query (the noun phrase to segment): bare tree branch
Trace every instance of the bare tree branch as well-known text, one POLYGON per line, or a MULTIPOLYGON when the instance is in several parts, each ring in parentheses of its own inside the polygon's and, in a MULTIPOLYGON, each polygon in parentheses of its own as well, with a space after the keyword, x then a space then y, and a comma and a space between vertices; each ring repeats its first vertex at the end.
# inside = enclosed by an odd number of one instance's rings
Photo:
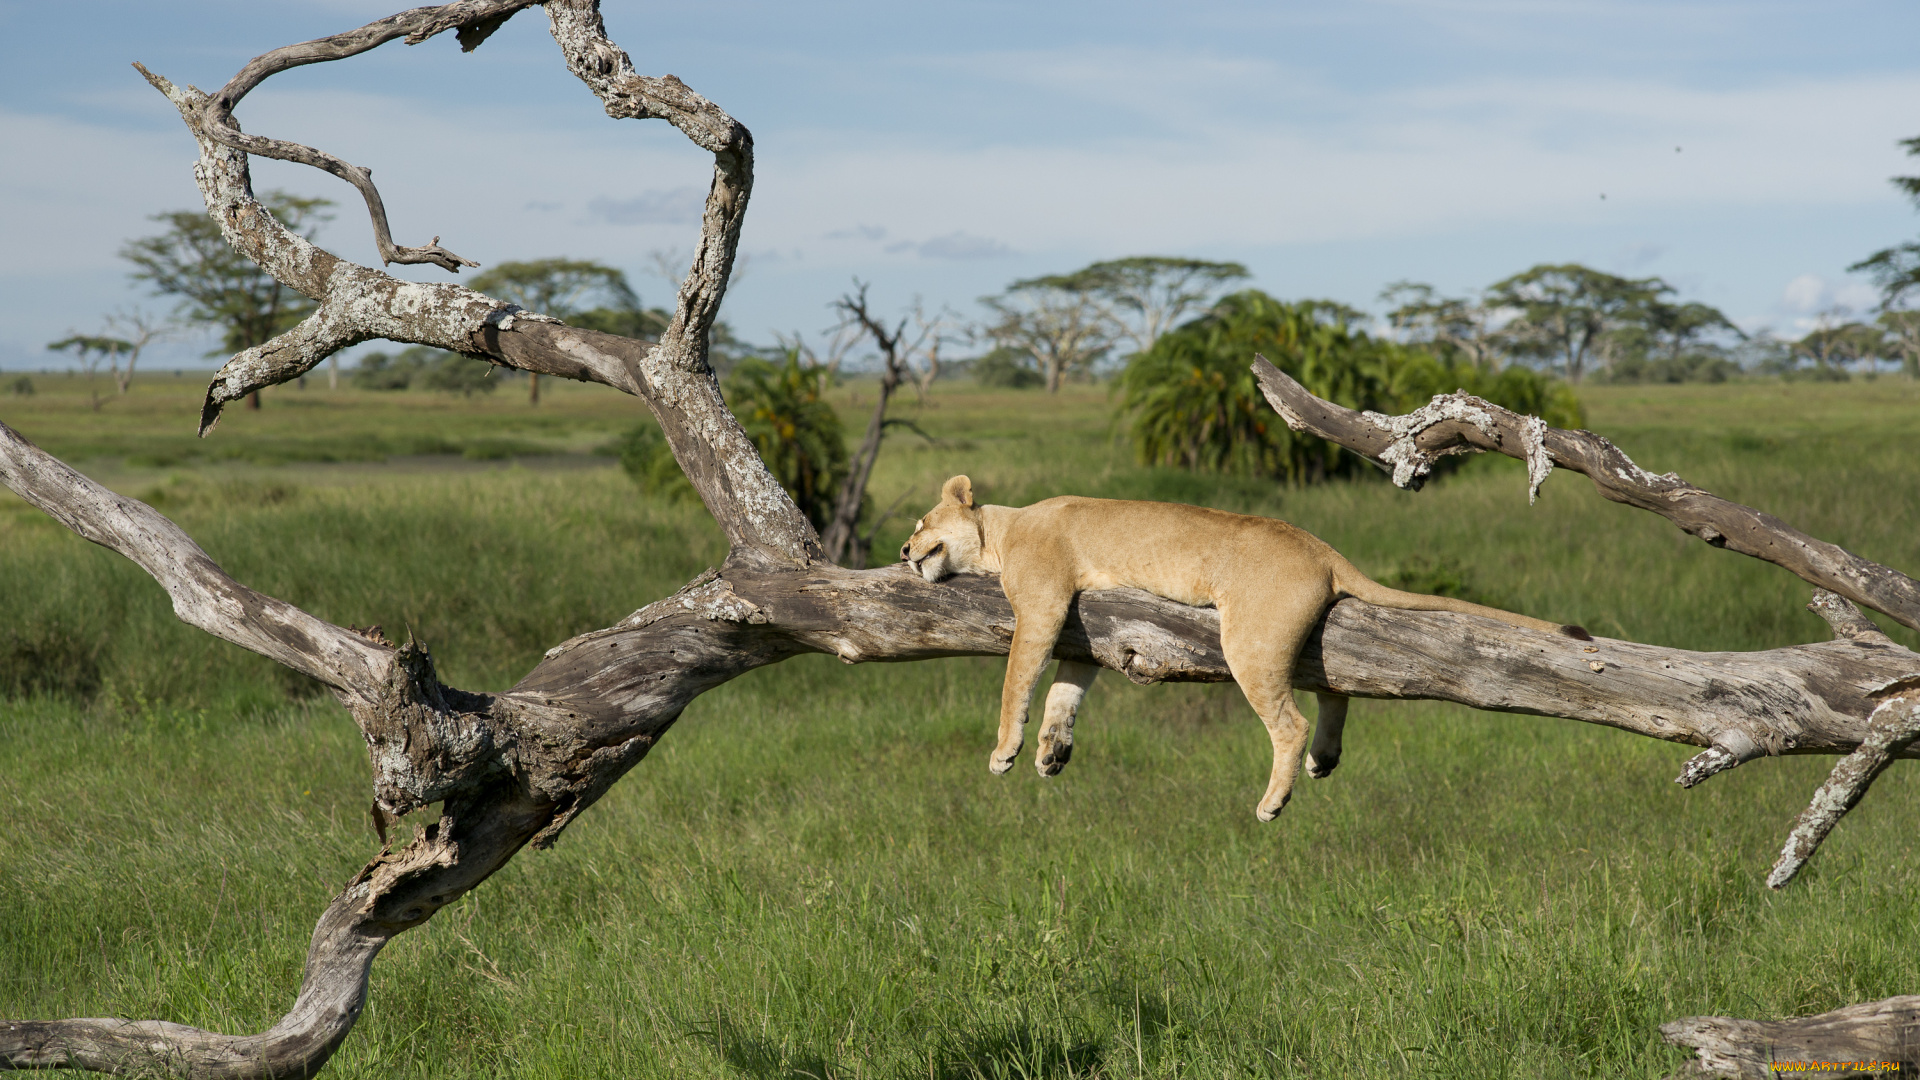
POLYGON ((116 551, 138 564, 166 589, 180 620, 327 683, 351 706, 370 703, 390 664, 391 651, 233 581, 178 527, 144 503, 111 492, 33 445, 4 424, 0 424, 0 482, 87 540, 116 551))
POLYGON ((1841 596, 1828 590, 1816 588, 1807 609, 1828 622, 1836 637, 1889 645, 1894 643, 1878 626, 1860 612, 1852 602, 1841 596))
POLYGON ((1392 471, 1395 485, 1417 490, 1436 460, 1445 455, 1493 450, 1528 462, 1533 492, 1555 465, 1587 475, 1605 498, 1660 514, 1708 543, 1780 565, 1814 585, 1884 613, 1911 628, 1920 629, 1920 581, 1804 533, 1767 514, 1698 489, 1674 474, 1649 474, 1605 438, 1590 432, 1559 430, 1466 394, 1438 395, 1431 404, 1402 419, 1356 412, 1317 398, 1261 357, 1253 368, 1267 399, 1292 428, 1331 440, 1392 471))
POLYGON ((265 1033, 249 1036, 230 1036, 169 1022, 96 1019, 0 1022, 0 1068, 73 1068, 140 1075, 183 1075, 197 1078, 305 1078, 315 1076, 350 1032, 364 1009, 370 967, 385 943, 397 934, 425 922, 435 911, 463 895, 511 857, 534 831, 538 818, 525 803, 494 792, 493 797, 449 799, 444 815, 403 851, 383 851, 353 878, 323 913, 312 936, 299 995, 285 1016, 265 1033))
POLYGON ((1840 819, 1864 797, 1867 789, 1896 756, 1907 750, 1920 735, 1920 691, 1911 680, 1902 680, 1890 688, 1899 691, 1879 704, 1869 719, 1868 734, 1857 749, 1839 762, 1800 816, 1766 881, 1770 888, 1780 889, 1792 881, 1840 819))
MULTIPOLYGON (((1830 622, 1838 639, 1825 648, 1869 652, 1895 661, 1889 671, 1920 659, 1893 642, 1851 604, 1856 601, 1920 628, 1920 582, 1809 536, 1762 512, 1711 495, 1670 474, 1650 475, 1598 434, 1557 430, 1463 393, 1436 396, 1431 404, 1403 418, 1357 413, 1316 397, 1260 357, 1253 368, 1269 401, 1293 429, 1330 439, 1392 471, 1396 485, 1417 489, 1436 459, 1447 454, 1495 450, 1529 462, 1530 497, 1556 464, 1586 474, 1606 498, 1659 513, 1705 541, 1778 564, 1820 587, 1808 607, 1830 622)), ((1667 1041, 1700 1049, 1688 1076, 1766 1077, 1773 1061, 1884 1061, 1920 1064, 1920 997, 1903 997, 1852 1007, 1810 1018, 1769 1023, 1714 1017, 1684 1019, 1662 1027, 1667 1041)), ((1899 675, 1882 684, 1850 683, 1847 731, 1861 743, 1842 759, 1802 813, 1766 882, 1776 890, 1788 884, 1842 817, 1895 757, 1910 757, 1920 732, 1920 679, 1899 675), (1869 701, 1872 707, 1862 732, 1858 710, 1869 701)), ((1707 750, 1689 762, 1678 781, 1685 787, 1763 754, 1807 751, 1811 747, 1765 721, 1776 694, 1802 676, 1823 684, 1839 667, 1799 671, 1779 651, 1742 655, 1779 661, 1740 691, 1749 718, 1713 730, 1707 750)))
POLYGON ((1668 1044, 1696 1047, 1698 1056, 1674 1080, 1684 1077, 1726 1077, 1741 1080, 1760 1080, 1781 1075, 1773 1068, 1774 1062, 1876 1062, 1899 1065, 1910 1071, 1920 1059, 1920 996, 1904 996, 1843 1008, 1811 1017, 1775 1022, 1762 1022, 1724 1017, 1690 1017, 1662 1025, 1661 1034, 1668 1044))
MULTIPOLYGON (((1649 475, 1604 438, 1589 432, 1559 430, 1467 394, 1437 395, 1429 405, 1399 418, 1356 412, 1318 398, 1259 356, 1252 367, 1266 397, 1292 428, 1332 440, 1391 470, 1395 485, 1417 489, 1436 461, 1445 455, 1495 450, 1528 462, 1531 498, 1556 464, 1588 475, 1607 498, 1657 512, 1709 541, 1780 565, 1821 587, 1810 606, 1853 646, 1899 650, 1847 601, 1856 599, 1911 625, 1920 620, 1920 582, 1795 530, 1778 519, 1690 486, 1673 474, 1649 475)), ((1855 756, 1844 761, 1804 815, 1769 882, 1782 887, 1895 754, 1903 753, 1912 739, 1904 722, 1890 713, 1855 756)), ((1792 749, 1758 724, 1732 724, 1712 740, 1707 751, 1690 761, 1676 781, 1686 787, 1754 758, 1792 749)), ((1866 690, 1875 696, 1902 682, 1897 679, 1866 690)))
POLYGON ((278 49, 255 58, 201 106, 204 132, 208 138, 232 149, 318 168, 352 184, 362 195, 369 212, 378 249, 384 263, 432 263, 452 272, 480 265, 439 247, 439 236, 423 247, 400 247, 392 241, 384 205, 368 169, 300 144, 243 133, 231 113, 245 95, 274 74, 304 65, 348 58, 403 36, 414 45, 449 29, 459 29, 463 51, 470 51, 515 12, 535 4, 539 0, 464 0, 456 4, 412 9, 348 32, 278 49))
POLYGON ((204 130, 205 96, 148 72, 146 77, 174 103, 202 147, 195 173, 211 211, 229 243, 283 283, 319 301, 321 310, 280 341, 240 354, 217 375, 203 413, 202 434, 210 429, 223 403, 256 388, 295 379, 325 358, 327 349, 375 338, 440 347, 531 372, 595 381, 644 397, 694 486, 737 550, 757 557, 802 564, 819 556, 818 538, 766 467, 726 406, 707 363, 707 335, 719 307, 751 181, 751 139, 743 128, 674 79, 652 79, 634 74, 625 55, 599 35, 599 16, 592 4, 548 3, 556 35, 571 65, 610 98, 609 113, 624 116, 667 116, 703 144, 720 146, 699 252, 681 290, 675 319, 657 347, 597 332, 568 327, 455 285, 409 283, 340 258, 282 227, 253 197, 245 154, 218 141, 204 130))

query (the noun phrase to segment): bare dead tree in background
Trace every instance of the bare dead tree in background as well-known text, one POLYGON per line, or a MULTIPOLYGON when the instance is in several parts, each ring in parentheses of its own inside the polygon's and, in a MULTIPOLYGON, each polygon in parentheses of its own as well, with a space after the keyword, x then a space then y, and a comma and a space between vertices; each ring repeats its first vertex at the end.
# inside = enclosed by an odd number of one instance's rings
MULTIPOLYGON (((237 131, 231 111, 260 81, 294 66, 345 59, 400 37, 414 44, 452 29, 468 50, 533 0, 464 0, 395 14, 354 31, 265 53, 212 96, 141 70, 177 109, 200 148, 195 179, 228 244, 317 305, 297 327, 231 357, 207 390, 200 431, 211 431, 225 405, 259 388, 293 380, 345 347, 377 338, 456 351, 520 370, 601 383, 640 397, 658 420, 677 459, 731 545, 725 564, 612 626, 560 643, 509 691, 486 695, 443 685, 426 648, 343 629, 231 579, 177 526, 144 503, 106 490, 0 424, 0 481, 80 535, 131 558, 168 591, 180 619, 326 683, 351 714, 368 744, 377 812, 393 819, 441 801, 442 814, 408 845, 378 852, 318 917, 297 999, 281 1021, 259 1035, 226 1035, 159 1020, 0 1021, 0 1066, 240 1077, 311 1077, 348 1035, 365 1006, 371 965, 385 944, 475 888, 527 844, 543 849, 650 750, 696 696, 751 669, 807 652, 831 653, 850 663, 1007 652, 1012 613, 994 580, 972 576, 933 586, 898 566, 860 572, 836 567, 725 406, 707 356, 708 336, 726 288, 753 180, 749 131, 673 76, 643 76, 605 35, 595 0, 550 0, 544 5, 564 61, 617 118, 666 119, 715 159, 699 240, 668 327, 656 345, 571 326, 452 284, 414 284, 340 258, 283 227, 252 195, 249 154, 299 161, 341 175, 363 192, 383 258, 457 268, 468 263, 438 246, 396 247, 367 172, 312 149, 237 131)), ((1662 513, 1701 539, 1783 565, 1819 587, 1813 607, 1834 627, 1835 640, 1753 653, 1706 654, 1605 639, 1585 643, 1465 616, 1335 604, 1295 672, 1296 686, 1351 696, 1448 700, 1490 710, 1573 718, 1702 748, 1680 777, 1688 785, 1761 756, 1790 753, 1845 755, 1799 821, 1771 881, 1782 886, 1891 758, 1914 756, 1920 657, 1882 636, 1852 605, 1864 604, 1920 628, 1920 583, 1678 479, 1646 474, 1606 441, 1451 394, 1404 418, 1355 414, 1314 398, 1274 370, 1261 372, 1271 399, 1291 425, 1336 439, 1416 486, 1437 455, 1481 448, 1524 457, 1536 487, 1556 465, 1586 473, 1609 498, 1662 513)), ((1700 1017, 1667 1025, 1668 1039, 1702 1048, 1695 1075, 1764 1076, 1767 1057, 1916 1061, 1918 998, 1897 998, 1779 1024, 1700 1017)), ((1216 614, 1127 589, 1082 594, 1055 653, 1112 668, 1137 681, 1226 681, 1216 614)))
POLYGON ((934 403, 929 396, 931 387, 941 373, 941 348, 956 336, 962 321, 949 309, 943 308, 929 316, 923 303, 916 299, 911 316, 916 328, 916 345, 907 356, 908 370, 913 379, 918 405, 931 407, 934 403))
POLYGON ((115 364, 112 371, 118 393, 123 396, 129 392, 138 360, 146 347, 166 337, 173 329, 172 324, 137 308, 118 312, 106 318, 106 331, 127 343, 125 369, 115 364))
MULTIPOLYGON (((902 378, 912 376, 908 358, 924 349, 930 336, 937 335, 940 325, 918 318, 919 337, 911 342, 906 339, 907 318, 902 318, 891 330, 871 313, 867 299, 868 285, 857 281, 855 291, 844 295, 833 305, 842 318, 834 340, 845 340, 841 332, 850 329, 874 341, 882 361, 878 396, 861 444, 854 454, 821 542, 828 560, 859 570, 867 567, 875 534, 893 510, 879 517, 862 536, 857 525, 865 501, 866 491, 887 427, 905 422, 885 416, 892 396, 902 378)), ((937 342, 932 363, 937 374, 937 342)))

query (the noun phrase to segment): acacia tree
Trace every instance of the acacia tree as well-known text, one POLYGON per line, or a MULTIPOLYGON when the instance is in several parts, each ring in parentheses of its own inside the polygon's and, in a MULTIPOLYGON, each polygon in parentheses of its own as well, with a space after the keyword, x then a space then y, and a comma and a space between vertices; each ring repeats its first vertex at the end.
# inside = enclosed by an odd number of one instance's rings
MULTIPOLYGON (((1920 289, 1920 241, 1910 241, 1883 249, 1850 267, 1850 271, 1863 271, 1871 274, 1882 289, 1882 305, 1891 310, 1911 293, 1920 289)), ((1891 177, 1894 186, 1920 207, 1920 176, 1891 177)), ((1920 156, 1920 135, 1900 142, 1912 156, 1920 156)))
POLYGON ((1409 343, 1425 345, 1439 353, 1458 355, 1476 368, 1498 370, 1502 357, 1494 310, 1485 305, 1466 298, 1440 296, 1431 285, 1403 280, 1386 286, 1379 298, 1391 306, 1387 316, 1389 324, 1409 343))
POLYGON ((1002 295, 982 298, 981 302, 995 314, 982 333, 997 346, 1030 355, 1038 365, 1047 392, 1055 394, 1067 376, 1090 370, 1112 348, 1112 326, 1094 299, 1083 289, 1068 287, 1058 278, 1041 277, 1013 282, 1002 295))
POLYGON ((1847 319, 1849 312, 1842 306, 1820 313, 1816 327, 1792 345, 1793 356, 1812 360, 1821 376, 1845 379, 1845 366, 1871 359, 1877 359, 1888 351, 1887 332, 1881 327, 1847 319))
MULTIPOLYGON (((101 335, 73 335, 47 345, 48 350, 76 352, 91 376, 101 356, 107 360, 118 394, 124 396, 129 392, 138 359, 146 347, 167 334, 169 326, 138 309, 109 316, 106 320, 105 333, 101 335), (119 363, 122 354, 126 359, 124 371, 119 363)), ((93 406, 97 412, 101 404, 98 395, 94 395, 93 406)))
POLYGON ((1607 360, 1605 345, 1609 332, 1637 318, 1643 309, 1674 290, 1658 278, 1632 279, 1618 277, 1577 264, 1541 264, 1489 286, 1486 301, 1491 307, 1511 309, 1517 316, 1502 329, 1513 353, 1530 354, 1560 365, 1570 382, 1579 383, 1594 359, 1607 360))
POLYGON ((1053 288, 1090 299, 1108 323, 1111 336, 1131 342, 1134 352, 1146 352, 1162 334, 1179 324, 1185 316, 1203 311, 1231 283, 1251 276, 1245 266, 1236 262, 1218 262, 1182 257, 1134 256, 1097 262, 1069 274, 1052 275, 1016 284, 1053 288))
MULTIPOLYGON (((179 297, 178 316, 185 321, 219 328, 224 353, 263 345, 309 316, 314 307, 311 298, 275 276, 231 246, 223 236, 223 226, 197 210, 179 210, 154 215, 153 220, 167 223, 168 229, 159 235, 133 240, 123 247, 119 255, 135 265, 134 280, 147 283, 157 295, 179 297)), ((265 192, 260 203, 289 230, 310 242, 320 225, 330 219, 331 200, 296 196, 280 191, 265 192)), ((256 389, 248 398, 248 407, 258 409, 261 403, 256 389)), ((384 235, 384 213, 378 230, 384 235)))
MULTIPOLYGON (((277 220, 252 193, 247 160, 252 153, 318 165, 361 185, 384 256, 454 269, 465 262, 438 245, 394 246, 367 172, 316 150, 237 130, 231 111, 262 80, 298 64, 347 58, 399 37, 416 43, 452 29, 469 50, 531 0, 465 0, 407 11, 340 35, 263 54, 211 96, 141 69, 178 110, 200 149, 195 179, 228 244, 316 306, 300 324, 231 358, 208 388, 200 429, 211 431, 223 406, 261 387, 293 380, 342 348, 376 338, 455 351, 521 370, 602 383, 639 397, 656 417, 676 460, 730 542, 725 563, 614 625, 558 644, 509 691, 477 694, 442 684, 427 648, 337 626, 233 580, 176 525, 145 504, 105 489, 0 424, 0 481, 80 535, 131 558, 167 590, 180 619, 325 683, 348 710, 368 745, 377 821, 441 804, 440 816, 406 844, 383 847, 319 915, 297 997, 283 1020, 259 1035, 228 1035, 152 1019, 0 1020, 0 1065, 223 1077, 311 1077, 348 1035, 365 1007, 370 968, 384 945, 476 887, 527 845, 543 849, 651 750, 694 697, 748 670, 812 651, 855 662, 1006 653, 1012 612, 994 580, 970 576, 935 585, 898 566, 857 572, 828 564, 814 530, 769 472, 725 404, 707 357, 708 333, 723 298, 753 180, 753 142, 748 130, 676 78, 644 76, 606 35, 594 0, 548 0, 545 6, 565 63, 621 119, 665 118, 715 158, 697 254, 657 345, 579 327, 455 285, 410 283, 328 253, 277 220)), ((1880 771, 1920 736, 1920 656, 1889 641, 1852 606, 1861 603, 1920 629, 1920 582, 1674 478, 1647 474, 1605 440, 1450 394, 1402 418, 1357 414, 1314 397, 1263 365, 1264 391, 1289 425, 1341 443, 1415 487, 1440 454, 1490 448, 1526 459, 1535 487, 1557 466, 1586 473, 1609 498, 1659 512, 1706 542, 1772 561, 1810 581, 1836 640, 1748 654, 1704 654, 1607 639, 1587 643, 1452 613, 1393 611, 1345 600, 1332 608, 1293 676, 1297 686, 1351 696, 1453 700, 1481 708, 1579 719, 1703 748, 1681 775, 1685 785, 1780 752, 1845 755, 1798 822, 1770 882, 1783 886, 1880 771)), ((1137 681, 1227 679, 1216 613, 1128 590, 1086 592, 1076 603, 1055 653, 1119 670, 1137 681)), ((1704 1075, 1765 1075, 1765 1059, 1920 1059, 1919 998, 1897 998, 1804 1020, 1771 1024, 1698 1017, 1666 1026, 1668 1039, 1702 1047, 1704 1075)))
POLYGON ((87 376, 91 409, 98 413, 105 402, 98 391, 93 388, 98 368, 102 360, 111 360, 116 378, 118 374, 118 358, 121 353, 132 349, 132 342, 112 337, 75 334, 47 344, 48 351, 72 353, 87 376))
POLYGON ((1876 320, 1877 325, 1884 331, 1888 350, 1898 356, 1908 377, 1920 378, 1920 310, 1903 310, 1884 310, 1876 320))

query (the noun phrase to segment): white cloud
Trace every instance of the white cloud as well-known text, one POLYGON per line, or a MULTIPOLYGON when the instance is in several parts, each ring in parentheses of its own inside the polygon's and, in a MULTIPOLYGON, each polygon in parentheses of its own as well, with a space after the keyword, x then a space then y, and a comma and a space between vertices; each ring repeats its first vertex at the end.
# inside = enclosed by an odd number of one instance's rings
POLYGON ((1825 279, 1813 274, 1802 274, 1789 282, 1781 293, 1781 305, 1786 311, 1802 314, 1811 313, 1827 305, 1829 289, 1825 279))
MULTIPOLYGON (((1920 75, 1847 78, 1725 90, 1581 80, 1492 80, 1302 102, 1292 89, 1203 109, 1200 94, 1169 107, 1188 121, 1098 138, 1062 138, 1045 124, 986 146, 942 147, 930 139, 878 148, 831 132, 780 133, 762 140, 763 208, 774 218, 880 216, 907 235, 965 230, 1019 236, 1024 248, 1093 247, 1102 250, 1325 242, 1402 235, 1430 235, 1493 223, 1547 222, 1593 227, 1646 210, 1894 203, 1884 178, 1902 166, 1892 138, 1912 125, 1904 104, 1920 96, 1920 75)), ((1083 71, 1095 87, 1142 82, 1141 65, 1109 51, 1050 63, 1031 57, 1021 67, 1083 71)), ((1205 58, 1160 57, 1150 67, 1177 87, 1200 85, 1205 58)), ((1242 82, 1254 79, 1240 63, 1232 74, 1242 82)))
POLYGON ((861 239, 873 242, 878 242, 887 238, 888 230, 882 226, 861 225, 835 230, 824 234, 824 239, 833 240, 861 239))
POLYGON ((699 188, 689 186, 647 191, 632 199, 616 200, 601 195, 588 203, 590 216, 607 223, 621 226, 647 224, 683 224, 700 222, 707 194, 699 188))
MULTIPOLYGON (((1884 178, 1911 169, 1892 139, 1910 133, 1920 74, 1805 77, 1714 88, 1613 78, 1435 76, 1427 86, 1341 87, 1263 59, 1187 50, 1095 46, 948 55, 925 64, 975 81, 990 123, 951 133, 925 127, 878 137, 853 109, 831 112, 837 128, 755 127, 758 174, 744 240, 758 250, 793 251, 791 264, 758 277, 746 295, 782 310, 770 323, 798 319, 851 272, 948 273, 957 297, 1004 270, 994 259, 1082 259, 1155 251, 1235 258, 1308 246, 1416 245, 1454 236, 1489 245, 1524 232, 1542 260, 1581 257, 1626 270, 1728 266, 1742 255, 1701 256, 1652 226, 1709 214, 1764 230, 1789 217, 1805 222, 1825 208, 1885 208, 1893 229, 1911 220, 1884 178), (1599 236, 1580 257, 1549 248, 1567 235, 1599 236)), ((483 262, 554 255, 598 259, 643 275, 647 250, 690 246, 713 162, 665 123, 608 122, 582 93, 577 115, 544 101, 507 105, 336 90, 279 91, 270 83, 242 107, 247 130, 305 142, 376 170, 399 243, 419 243, 438 233, 447 247, 483 262)), ((14 274, 84 281, 57 305, 20 303, 6 333, 37 345, 127 299, 117 247, 152 228, 145 215, 195 204, 191 141, 170 115, 148 130, 0 110, 0 195, 13 209, 6 236, 14 274)), ((374 262, 366 219, 350 188, 311 169, 260 161, 256 183, 332 197, 342 205, 322 240, 348 258, 374 262)), ((1726 308, 1806 314, 1779 289, 1780 270, 1760 270, 1741 304, 1726 308)), ((1868 306, 1864 284, 1821 280, 1815 305, 1868 306)), ((135 94, 114 115, 166 108, 135 94)), ((406 277, 445 280, 436 270, 394 268, 406 277)), ((1786 268, 1826 268, 1821 259, 1794 260, 1786 268)))
POLYGON ((1795 322, 1810 326, 1814 320, 1808 317, 1833 312, 1844 314, 1860 312, 1877 305, 1881 296, 1878 290, 1866 282, 1855 280, 1832 282, 1816 274, 1800 274, 1788 282, 1781 292, 1778 307, 1784 313, 1801 317, 1795 322))
POLYGON ((884 250, 890 254, 914 253, 922 258, 959 261, 998 258, 1014 255, 1013 250, 1001 241, 960 231, 921 242, 905 240, 887 244, 884 250))

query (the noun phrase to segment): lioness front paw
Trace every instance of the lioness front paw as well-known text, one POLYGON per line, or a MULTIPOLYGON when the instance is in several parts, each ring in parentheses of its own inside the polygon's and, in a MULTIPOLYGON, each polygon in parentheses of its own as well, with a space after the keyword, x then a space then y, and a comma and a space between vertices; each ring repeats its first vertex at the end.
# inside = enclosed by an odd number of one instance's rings
POLYGON ((1013 754, 1004 756, 997 749, 990 755, 989 762, 990 772, 995 775, 1003 775, 1011 769, 1017 757, 1017 749, 1013 754))
POLYGON ((1279 796, 1277 800, 1265 799, 1256 807, 1256 818, 1262 822, 1269 822, 1278 817, 1281 811, 1290 800, 1291 792, 1279 796))

